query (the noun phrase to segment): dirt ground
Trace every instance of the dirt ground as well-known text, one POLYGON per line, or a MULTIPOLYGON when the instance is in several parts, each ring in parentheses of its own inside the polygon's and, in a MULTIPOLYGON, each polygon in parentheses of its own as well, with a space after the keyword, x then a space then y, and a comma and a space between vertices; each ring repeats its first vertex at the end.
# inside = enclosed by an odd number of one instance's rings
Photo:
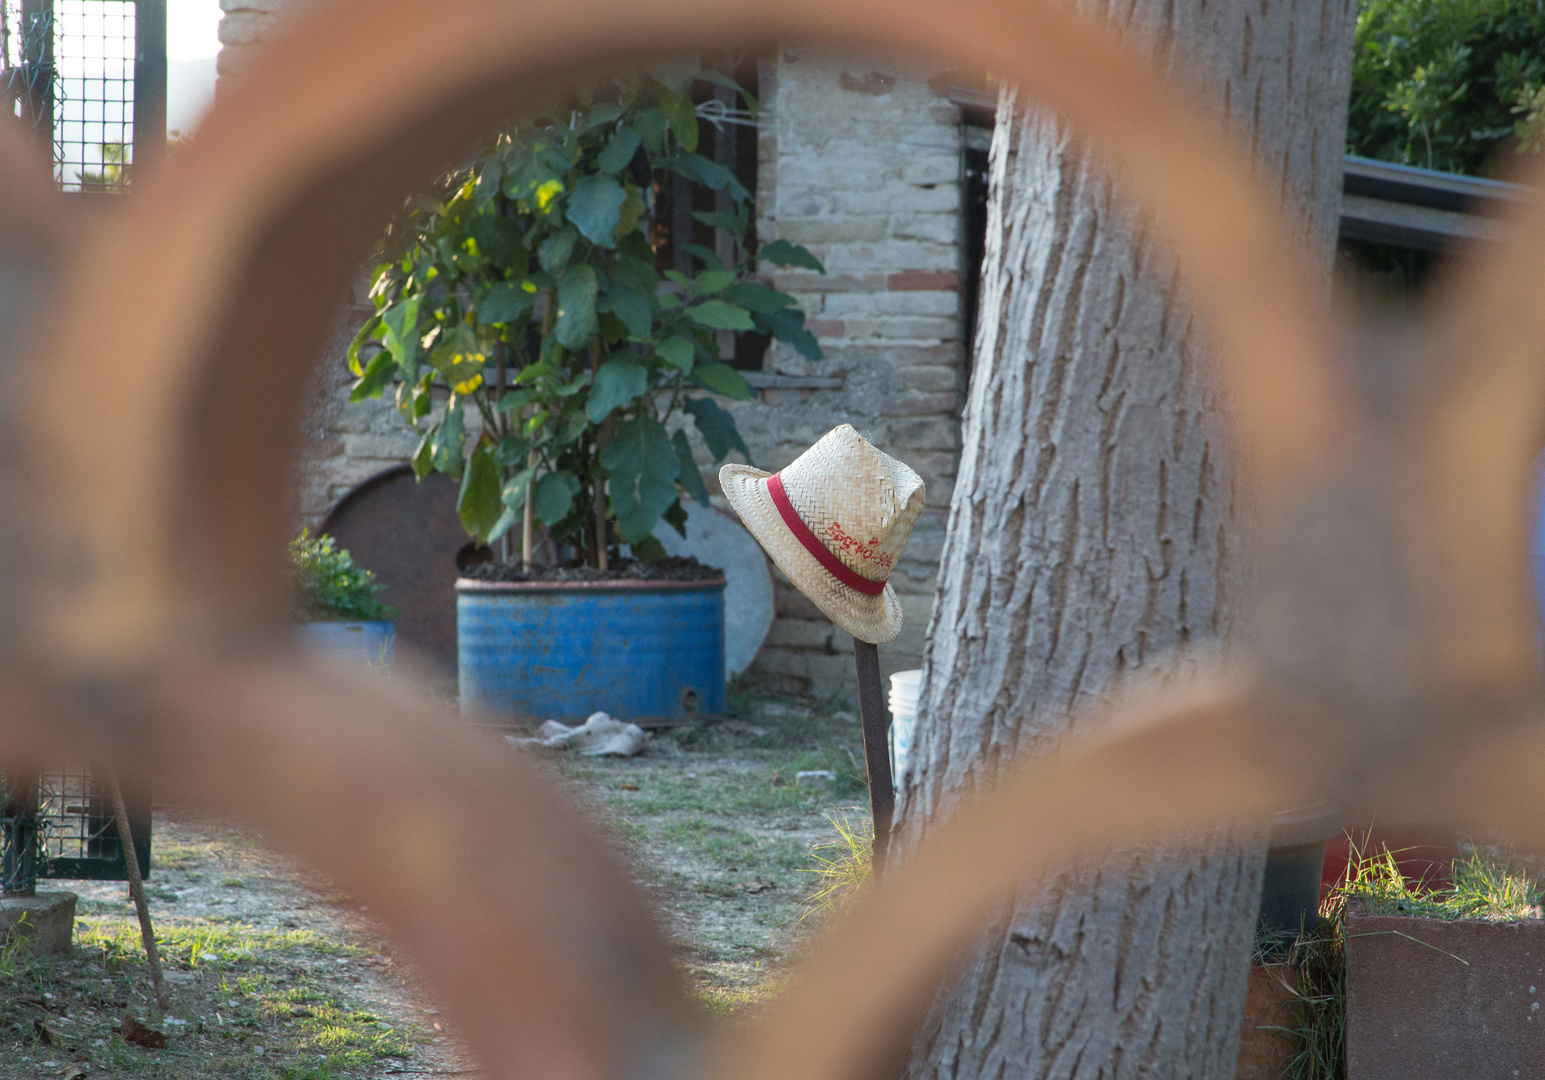
MULTIPOLYGON (((0 951, 0 1080, 217 1076, 257 1080, 341 1080, 345 1077, 477 1075, 432 1000, 361 911, 247 833, 189 810, 156 808, 150 900, 174 1002, 164 1017, 154 1007, 136 923, 123 883, 45 882, 39 888, 80 894, 73 956, 36 961, 15 946, 0 951), (166 1038, 165 1049, 147 1049, 124 1038, 126 1016, 166 1038)), ((811 848, 837 837, 831 818, 868 825, 859 726, 852 713, 821 703, 741 694, 736 697, 736 719, 653 734, 644 755, 626 760, 547 757, 611 834, 675 938, 685 976, 706 1011, 731 1014, 776 987, 781 967, 814 923, 805 900, 818 886, 811 848), (798 780, 800 771, 832 774, 798 780)))

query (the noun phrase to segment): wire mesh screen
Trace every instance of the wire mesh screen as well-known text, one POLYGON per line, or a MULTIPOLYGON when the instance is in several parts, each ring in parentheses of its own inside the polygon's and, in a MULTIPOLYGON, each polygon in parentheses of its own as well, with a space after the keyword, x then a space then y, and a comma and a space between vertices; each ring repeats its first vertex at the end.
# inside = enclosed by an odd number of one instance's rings
POLYGON ((135 162, 156 151, 165 138, 165 0, 0 0, 0 106, 26 121, 52 149, 56 182, 68 192, 116 192, 129 184, 135 162))
MULTIPOLYGON (((0 774, 0 890, 8 894, 29 894, 38 879, 126 880, 127 872, 107 784, 100 775, 82 768, 48 769, 37 775, 0 774)), ((151 802, 143 792, 125 791, 125 803, 142 877, 150 874, 151 802)))
POLYGON ((54 130, 56 179, 65 191, 106 191, 121 188, 128 182, 133 160, 135 86, 136 4, 123 0, 54 0, 54 130))
MULTIPOLYGON (((42 772, 37 793, 37 835, 39 878, 124 879, 126 872, 110 796, 104 783, 85 769, 61 769, 42 772)), ((149 875, 150 837, 149 807, 140 799, 130 799, 126 792, 131 828, 142 876, 149 875)))

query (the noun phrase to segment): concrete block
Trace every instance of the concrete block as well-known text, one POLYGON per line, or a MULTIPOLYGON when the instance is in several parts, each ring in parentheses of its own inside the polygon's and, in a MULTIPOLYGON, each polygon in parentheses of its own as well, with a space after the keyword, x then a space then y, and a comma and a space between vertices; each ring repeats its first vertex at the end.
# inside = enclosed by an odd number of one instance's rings
POLYGON ((959 290, 959 274, 955 271, 902 271, 888 275, 886 283, 887 289, 891 291, 933 291, 954 292, 959 290))
POLYGON ((890 417, 915 416, 935 414, 954 416, 958 410, 958 398, 954 392, 923 392, 910 390, 888 395, 883 407, 883 415, 890 417))
POLYGON ((897 315, 943 317, 957 322, 960 306, 960 296, 954 291, 888 291, 876 293, 854 293, 832 294, 826 296, 824 313, 829 317, 842 318, 857 315, 897 315))
POLYGON ((219 41, 226 46, 248 46, 258 44, 270 32, 274 19, 269 13, 247 10, 227 12, 221 19, 218 30, 219 41))
POLYGON ((808 246, 814 244, 830 244, 880 241, 886 237, 889 223, 885 215, 869 216, 804 218, 795 220, 781 219, 777 225, 777 238, 808 246))
POLYGON ((805 295, 844 292, 874 293, 884 291, 887 286, 886 275, 877 273, 869 274, 818 274, 814 272, 785 269, 775 269, 772 274, 772 284, 774 288, 802 299, 805 295))
POLYGON ((937 451, 953 455, 959 448, 959 425, 953 418, 941 417, 923 417, 893 421, 887 425, 886 451, 895 454, 924 451, 937 451))
POLYGON ((907 184, 918 185, 944 184, 957 181, 960 173, 959 158, 954 154, 915 155, 902 169, 902 178, 907 184))
POLYGON ((1379 916, 1349 910, 1345 921, 1347 972, 1347 1080, 1545 1080, 1545 920, 1498 922, 1379 916))
POLYGON ((940 214, 959 215, 961 211, 961 194, 957 183, 952 182, 924 186, 902 183, 891 184, 878 191, 839 190, 830 194, 830 205, 833 212, 841 214, 859 214, 884 213, 892 215, 907 214, 940 214))
POLYGON ((14 938, 30 940, 33 955, 69 955, 72 949, 73 933, 77 900, 76 894, 67 892, 42 892, 30 897, 0 897, 0 945, 14 938))
POLYGON ((855 339, 872 338, 898 339, 909 341, 941 341, 954 340, 959 337, 959 322, 955 317, 895 315, 864 318, 850 318, 846 320, 847 335, 855 339))
MULTIPOLYGON (((417 446, 418 438, 409 432, 406 436, 365 434, 361 435, 350 435, 345 439, 346 452, 350 458, 359 459, 368 458, 381 460, 402 461, 410 459, 417 446)), ((404 431, 408 430, 404 424, 404 431)))
POLYGON ((913 239, 943 243, 954 243, 960 238, 961 224, 958 214, 935 213, 931 214, 898 214, 893 217, 891 235, 898 239, 913 239))

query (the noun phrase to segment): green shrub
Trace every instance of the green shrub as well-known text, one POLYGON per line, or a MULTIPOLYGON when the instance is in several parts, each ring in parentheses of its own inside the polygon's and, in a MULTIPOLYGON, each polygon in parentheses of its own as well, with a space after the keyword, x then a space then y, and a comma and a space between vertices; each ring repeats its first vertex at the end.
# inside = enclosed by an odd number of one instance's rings
POLYGON ((1545 134, 1545 0, 1362 0, 1357 21, 1348 131, 1348 152, 1387 161, 1471 174, 1481 174, 1497 149, 1515 137, 1518 151, 1538 149, 1545 134))
POLYGON ((396 618, 397 610, 379 602, 374 595, 386 586, 377 584, 373 573, 356 565, 347 550, 337 550, 333 537, 324 534, 313 538, 306 528, 290 545, 289 552, 296 597, 296 616, 301 621, 355 621, 390 620, 396 618))
POLYGON ((823 355, 794 298, 754 277, 759 264, 825 271, 810 251, 784 240, 750 244, 754 198, 730 170, 697 152, 702 132, 691 88, 700 83, 731 89, 754 119, 756 98, 717 71, 666 68, 585 91, 572 106, 513 125, 471 162, 445 177, 437 193, 417 200, 384 240, 370 290, 376 312, 363 324, 348 352, 355 401, 392 392, 402 418, 422 437, 411 464, 420 479, 434 470, 462 481, 457 509, 467 533, 488 544, 516 529, 524 553, 537 525, 586 564, 606 569, 618 544, 651 561, 666 555, 652 531, 662 519, 684 534, 683 496, 708 506, 708 493, 684 421, 688 418, 716 463, 734 451, 750 459, 732 416, 712 396, 751 399, 749 383, 720 354, 720 332, 754 333, 784 342, 812 360, 823 355), (678 177, 715 192, 716 209, 691 214, 725 242, 719 250, 682 242, 693 272, 657 267, 654 197, 678 177), (451 393, 442 412, 431 401, 439 386, 451 393))

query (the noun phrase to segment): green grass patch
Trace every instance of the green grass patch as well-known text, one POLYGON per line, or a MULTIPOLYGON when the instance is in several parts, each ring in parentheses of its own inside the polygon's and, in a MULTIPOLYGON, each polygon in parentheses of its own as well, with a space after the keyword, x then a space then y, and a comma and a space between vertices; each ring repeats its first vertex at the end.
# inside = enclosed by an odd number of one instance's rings
POLYGON ((1352 842, 1347 881, 1336 892, 1342 900, 1355 902, 1371 914, 1415 916, 1442 919, 1477 919, 1507 921, 1541 917, 1539 883, 1510 857, 1494 858, 1476 854, 1452 862, 1449 888, 1431 888, 1423 882, 1410 883, 1401 871, 1395 853, 1384 847, 1378 853, 1366 853, 1366 840, 1352 842))

